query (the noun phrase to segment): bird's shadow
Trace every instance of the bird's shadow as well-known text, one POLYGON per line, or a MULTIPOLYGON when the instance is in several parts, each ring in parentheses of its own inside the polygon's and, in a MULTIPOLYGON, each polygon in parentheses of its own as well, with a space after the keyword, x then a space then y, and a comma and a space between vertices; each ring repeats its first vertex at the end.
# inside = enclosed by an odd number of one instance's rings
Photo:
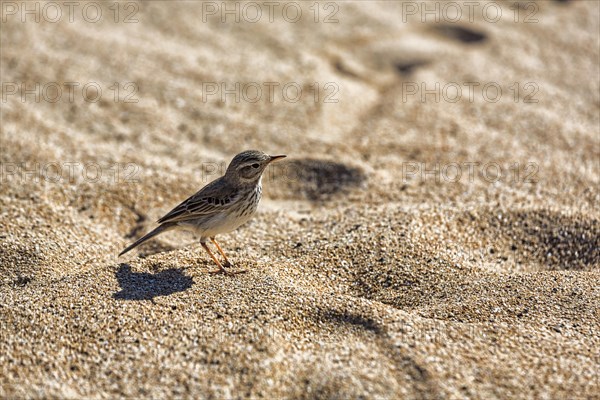
POLYGON ((142 272, 138 273, 132 272, 130 264, 121 263, 115 274, 117 280, 122 290, 114 293, 113 298, 123 300, 148 300, 153 301, 156 296, 166 296, 189 289, 193 283, 192 277, 186 276, 181 268, 173 268, 161 271, 154 274, 142 272))

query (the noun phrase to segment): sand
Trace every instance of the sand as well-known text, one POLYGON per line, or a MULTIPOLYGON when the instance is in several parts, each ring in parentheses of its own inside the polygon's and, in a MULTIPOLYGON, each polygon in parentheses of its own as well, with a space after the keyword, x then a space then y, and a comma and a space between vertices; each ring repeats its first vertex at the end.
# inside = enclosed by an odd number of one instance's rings
POLYGON ((40 2, 40 22, 4 2, 0 28, 2 99, 0 226, 0 398, 313 398, 599 398, 600 388, 600 49, 600 5, 596 1, 522 3, 517 14, 512 2, 491 3, 482 15, 483 1, 470 22, 465 4, 459 21, 441 4, 438 23, 420 18, 420 3, 350 1, 319 5, 318 23, 310 3, 292 3, 285 18, 278 7, 270 23, 267 5, 256 23, 247 3, 240 3, 241 22, 221 21, 220 3, 150 1, 129 6, 102 4, 102 18, 82 17, 83 2, 69 21, 68 7, 59 2, 63 19, 53 23, 49 3, 40 2), (289 158, 265 172, 262 206, 251 223, 219 239, 236 267, 248 272, 234 277, 208 274, 214 267, 193 236, 169 232, 121 259, 118 252, 155 225, 154 221, 219 174, 237 151, 254 148, 289 158), (304 11, 298 22, 292 22, 295 4, 304 11), (499 21, 490 22, 496 7, 503 12, 499 21))

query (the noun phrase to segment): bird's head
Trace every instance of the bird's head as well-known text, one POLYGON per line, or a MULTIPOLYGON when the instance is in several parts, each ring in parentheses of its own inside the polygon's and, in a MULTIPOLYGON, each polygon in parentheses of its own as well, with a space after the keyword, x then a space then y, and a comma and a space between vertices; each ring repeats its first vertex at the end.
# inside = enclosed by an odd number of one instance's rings
POLYGON ((245 184, 256 184, 260 179, 267 166, 272 162, 287 156, 283 155, 271 156, 260 151, 254 150, 247 150, 236 155, 228 166, 225 177, 230 180, 245 184))

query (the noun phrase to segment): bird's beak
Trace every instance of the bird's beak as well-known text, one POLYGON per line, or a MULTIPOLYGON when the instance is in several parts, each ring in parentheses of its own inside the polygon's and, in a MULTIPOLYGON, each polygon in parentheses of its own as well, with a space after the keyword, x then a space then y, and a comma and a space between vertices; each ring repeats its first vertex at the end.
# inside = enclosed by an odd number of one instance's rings
POLYGON ((279 159, 285 158, 287 156, 285 155, 278 155, 276 156, 270 156, 270 158, 269 163, 273 162, 279 159))

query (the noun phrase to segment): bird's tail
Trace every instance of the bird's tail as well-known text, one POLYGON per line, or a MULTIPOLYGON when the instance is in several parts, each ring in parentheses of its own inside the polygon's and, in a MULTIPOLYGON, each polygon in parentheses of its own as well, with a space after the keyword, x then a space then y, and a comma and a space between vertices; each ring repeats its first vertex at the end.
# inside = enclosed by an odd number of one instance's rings
POLYGON ((159 234, 175 227, 176 224, 170 223, 164 223, 159 226, 150 232, 143 236, 127 247, 118 255, 120 256, 128 252, 139 245, 159 234))

